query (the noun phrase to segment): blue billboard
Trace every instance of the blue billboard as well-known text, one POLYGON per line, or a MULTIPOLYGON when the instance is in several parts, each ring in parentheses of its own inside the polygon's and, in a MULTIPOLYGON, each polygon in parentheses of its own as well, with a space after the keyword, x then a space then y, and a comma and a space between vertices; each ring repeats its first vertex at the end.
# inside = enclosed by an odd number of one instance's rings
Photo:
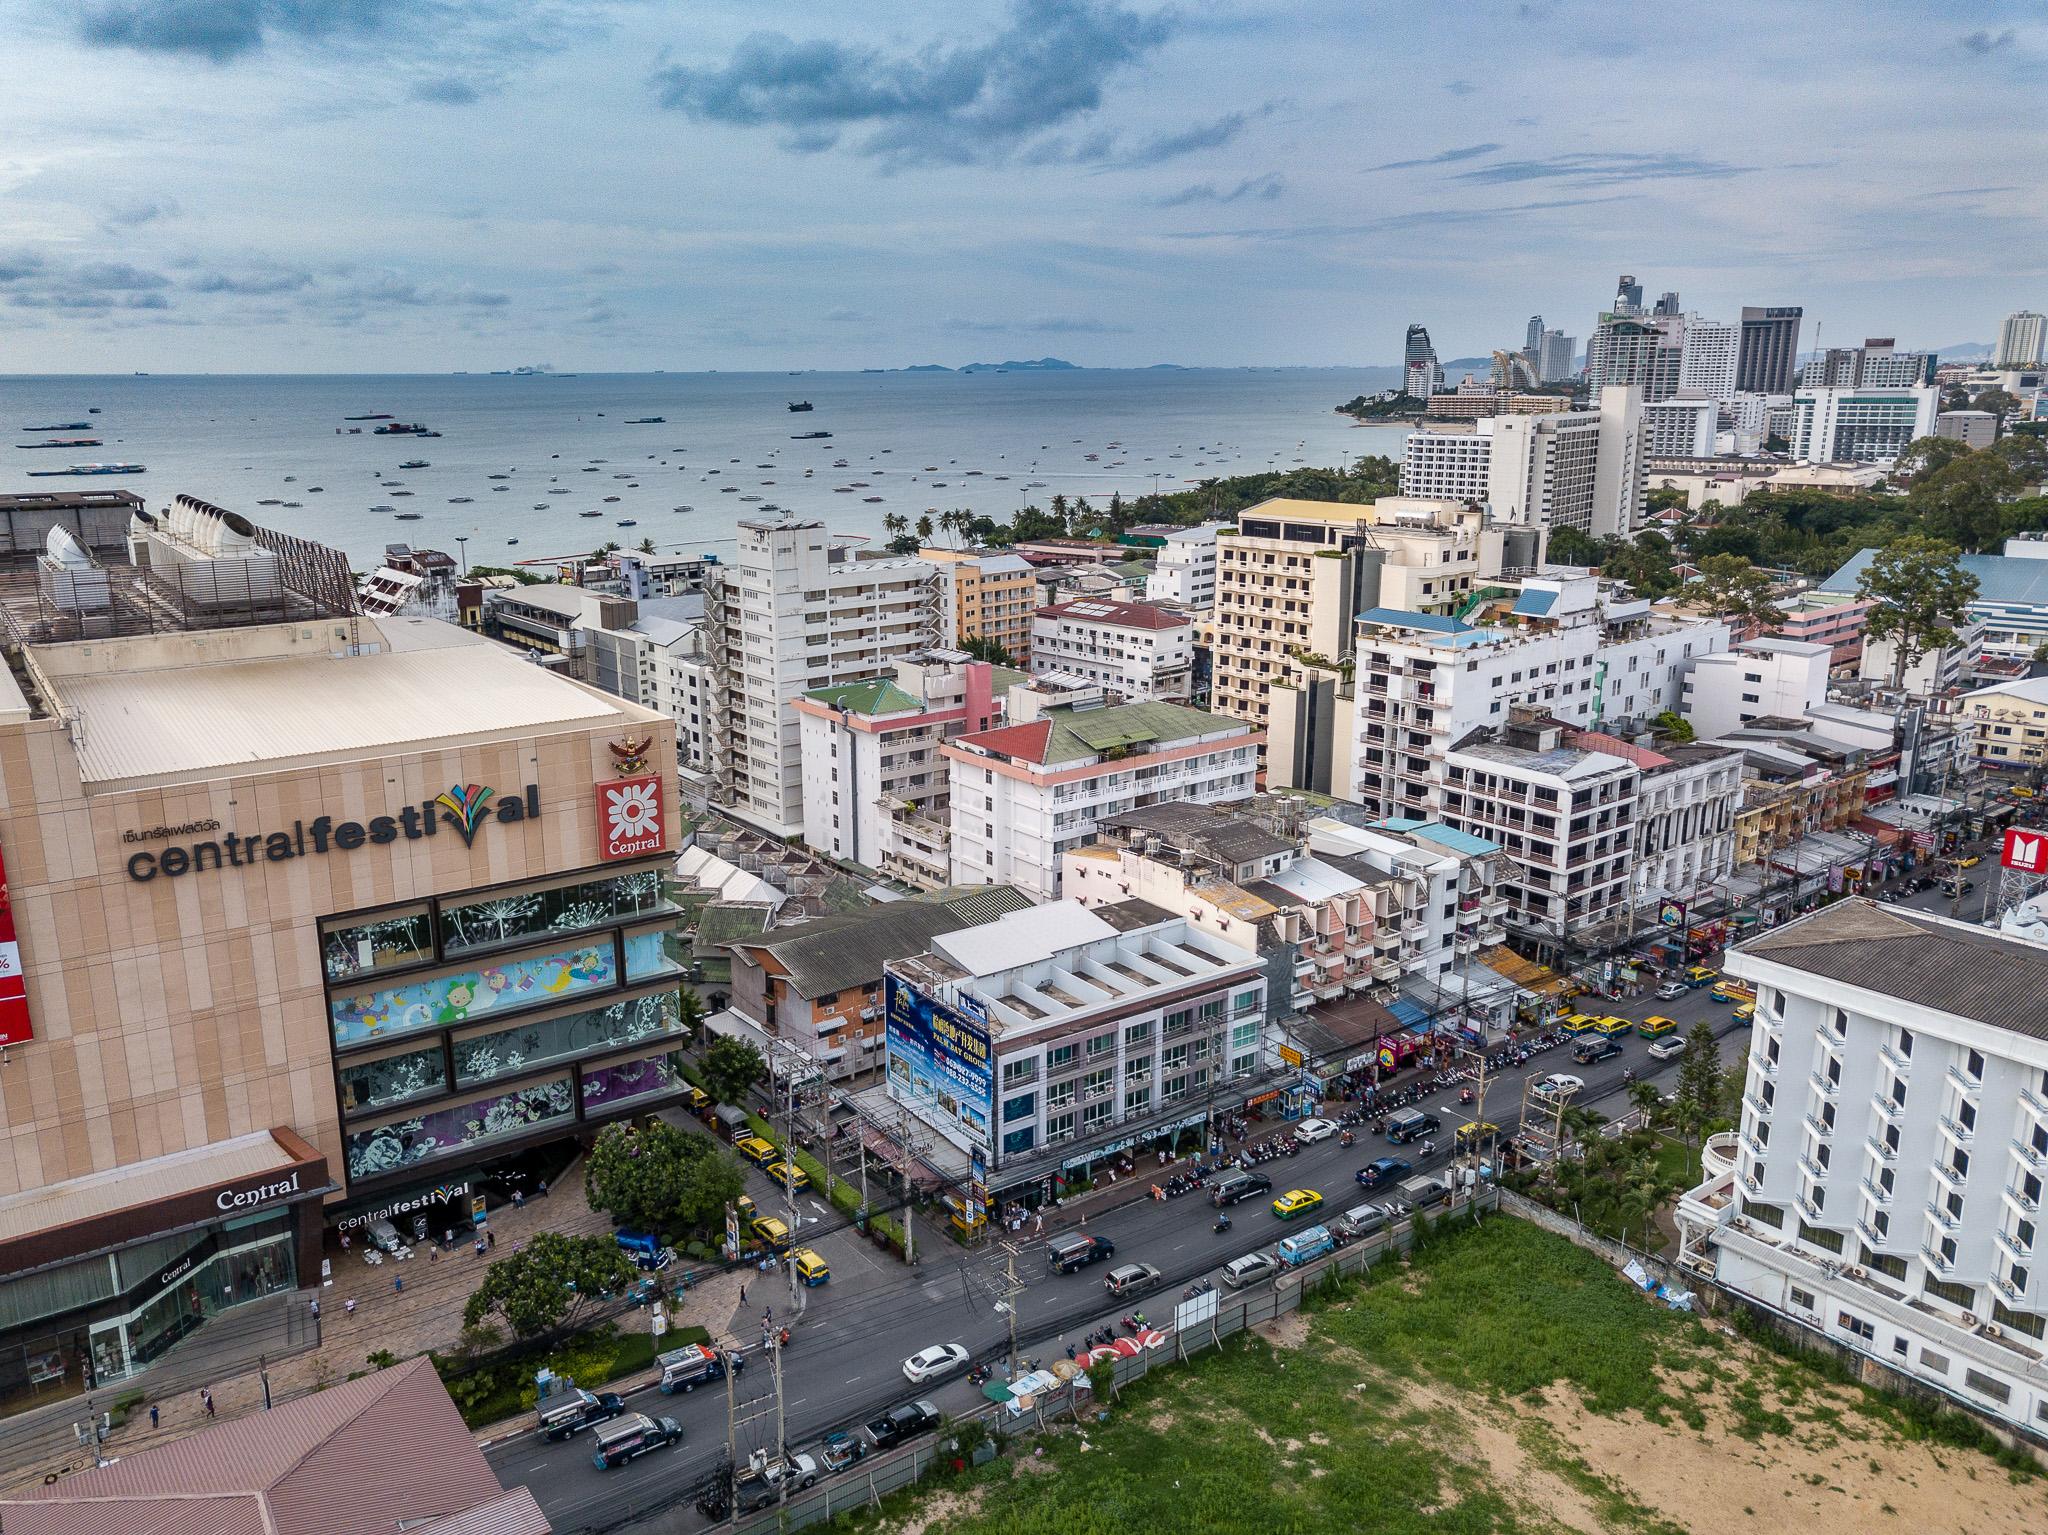
POLYGON ((953 1007, 885 971, 884 982, 885 1039, 889 1080, 898 1096, 923 1104, 933 1104, 956 1119, 973 1138, 986 1145, 994 1109, 993 1050, 988 1022, 978 1007, 971 1011, 953 1007))

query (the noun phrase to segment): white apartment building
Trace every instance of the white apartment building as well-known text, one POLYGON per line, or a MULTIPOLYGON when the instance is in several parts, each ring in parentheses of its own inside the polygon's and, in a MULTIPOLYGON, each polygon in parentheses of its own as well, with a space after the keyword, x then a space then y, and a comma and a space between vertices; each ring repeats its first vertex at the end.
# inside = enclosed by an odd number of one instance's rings
POLYGON ((1996 369, 2025 369, 2039 367, 2048 357, 2048 316, 2033 312, 2019 311, 2008 315, 2002 323, 1992 365, 1996 369))
POLYGON ((1444 760, 1443 822, 1496 844, 1514 868, 1503 887, 1506 926, 1547 949, 1561 949, 1599 924, 1629 917, 1639 769, 1627 758, 1566 745, 1561 723, 1526 709, 1499 731, 1450 749, 1444 760))
MULTIPOLYGON (((1984 657, 1984 641, 1989 626, 1983 618, 1968 613, 1948 623, 1956 638, 1953 644, 1932 648, 1917 656, 1905 670, 1899 684, 1908 695, 1919 698, 1934 698, 1964 687, 1984 657)), ((1888 638, 1866 640, 1858 662, 1858 676, 1862 680, 1890 686, 1898 659, 1898 641, 1888 638)))
POLYGON ((805 843, 816 850, 929 890, 946 886, 950 876, 950 774, 937 749, 949 737, 990 729, 1002 716, 994 694, 993 667, 957 651, 938 651, 898 662, 891 675, 811 690, 792 702, 799 721, 805 843))
POLYGON ((1695 391, 1712 400, 1721 401, 1734 396, 1740 347, 1740 326, 1733 322, 1710 321, 1695 314, 1685 316, 1679 376, 1680 391, 1695 391))
POLYGON ((1159 700, 1185 702, 1191 694, 1194 662, 1193 620, 1163 607, 1088 598, 1039 609, 1033 615, 1029 654, 1031 675, 1075 679, 1101 688, 1114 703, 1159 700))
POLYGON ((1595 725, 1646 726, 1665 710, 1684 711, 1684 680, 1696 659, 1727 651, 1732 641, 1731 626, 1722 618, 1677 617, 1645 599, 1618 597, 1612 589, 1602 594, 1603 639, 1596 660, 1595 706, 1591 717, 1595 725))
POLYGON ((1738 1132, 1710 1141, 1704 1181, 1679 1200, 1680 1262, 1782 1316, 1990 1416, 2039 1434, 2048 1429, 2048 1272, 2041 1260, 2041 1202, 2048 1175, 2048 946, 1856 897, 1780 927, 1731 951, 1724 969, 1758 988, 1738 1132))
POLYGON ((1706 458, 1714 455, 1720 407, 1715 399, 1696 393, 1682 393, 1669 399, 1644 406, 1644 451, 1654 457, 1706 458))
POLYGON ((1148 601, 1169 603, 1205 614, 1215 605, 1218 531, 1230 524, 1210 523, 1169 533, 1159 549, 1153 570, 1146 578, 1145 596, 1148 601))
POLYGON ((705 626, 714 718, 707 731, 707 782, 712 799, 733 816, 782 837, 801 833, 804 825, 800 732, 792 701, 808 691, 883 675, 895 659, 932 649, 941 642, 941 581, 932 566, 917 558, 860 554, 857 540, 830 535, 817 520, 779 521, 740 521, 735 562, 707 571, 705 626))
POLYGON ((1238 720, 1170 703, 1138 703, 1109 708, 1054 707, 1032 718, 1029 689, 1010 690, 1010 725, 948 741, 939 750, 948 763, 951 821, 951 884, 1012 884, 1040 902, 1060 896, 1061 854, 1094 838, 1100 818, 1170 800, 1203 804, 1247 798, 1254 792, 1262 733, 1238 720))
POLYGON ((1940 438, 1958 441, 1974 451, 1991 446, 1997 440, 1998 418, 1993 412, 1970 410, 1949 410, 1937 413, 1934 435, 1940 438))
POLYGON ((1799 390, 1793 397, 1793 421, 1790 441, 1793 457, 1803 463, 1886 463, 1896 458, 1910 441, 1934 434, 1941 396, 1939 388, 1929 385, 1893 388, 1840 387, 1799 390))
POLYGON ((1743 753, 1734 747, 1692 743, 1645 748, 1597 731, 1571 732, 1569 744, 1628 760, 1639 769, 1631 901, 1638 908, 1669 900, 1688 902, 1726 880, 1733 871, 1736 845, 1735 818, 1743 803, 1743 753))
POLYGON ((926 952, 885 965, 891 1019, 886 1075, 888 1094, 961 1153, 984 1155, 994 1193, 1090 1160, 1090 1145, 1162 1140, 1203 1124, 1221 1086, 1253 1077, 1262 1069, 1268 1010, 1262 962, 1180 917, 1136 901, 1091 910, 1063 901, 1011 913, 988 924, 936 937, 926 952), (934 1032, 967 1036, 987 1045, 987 1089, 975 1092, 974 1076, 933 1070, 929 1056, 899 1048, 897 1017, 931 1014, 934 1032))
POLYGON ((1307 824, 1309 850, 1320 857, 1378 871, 1393 881, 1383 899, 1374 938, 1376 979, 1429 995, 1449 988, 1460 962, 1506 940, 1506 884, 1512 873, 1497 843, 1434 821, 1395 818, 1368 829, 1323 816, 1307 824))
POLYGON ((1628 534, 1641 519, 1647 489, 1642 391, 1630 386, 1611 386, 1600 391, 1597 410, 1489 417, 1478 421, 1473 433, 1415 432, 1407 437, 1400 486, 1404 497, 1483 503, 1497 524, 1542 529, 1565 525, 1596 537, 1628 534))
POLYGON ((1833 651, 1829 645, 1765 637, 1746 642, 1726 652, 1704 656, 1696 661, 1682 683, 1683 715, 1701 740, 1721 736, 1763 716, 1798 718, 1825 701, 1833 651))

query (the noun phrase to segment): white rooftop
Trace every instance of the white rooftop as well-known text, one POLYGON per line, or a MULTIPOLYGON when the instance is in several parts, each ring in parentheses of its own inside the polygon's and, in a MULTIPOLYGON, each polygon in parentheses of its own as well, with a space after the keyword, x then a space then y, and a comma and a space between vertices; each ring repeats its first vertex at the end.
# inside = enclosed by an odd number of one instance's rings
POLYGON ((987 924, 940 936, 933 941, 931 949, 971 976, 984 977, 1051 958, 1063 951, 1115 935, 1118 929, 1077 902, 1063 900, 1015 911, 987 924))
POLYGON ((1367 888, 1367 881, 1314 857, 1303 857, 1276 873, 1265 875, 1255 882, 1281 889, 1305 902, 1320 902, 1367 888))

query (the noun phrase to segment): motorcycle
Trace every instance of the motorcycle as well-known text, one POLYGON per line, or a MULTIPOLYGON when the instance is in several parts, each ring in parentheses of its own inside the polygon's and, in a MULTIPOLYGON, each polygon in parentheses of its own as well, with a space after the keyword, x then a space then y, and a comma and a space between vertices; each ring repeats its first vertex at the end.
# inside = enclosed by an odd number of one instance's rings
POLYGON ((1229 1232, 1232 1228, 1232 1220, 1227 1214, 1218 1216, 1213 1226, 1213 1231, 1219 1234, 1229 1232))
POLYGON ((1356 1141, 1352 1129, 1346 1128, 1339 1135, 1339 1145, 1346 1148, 1352 1147, 1356 1141))
POLYGON ((972 1385, 978 1387, 986 1383, 991 1377, 993 1373, 992 1368, 985 1364, 977 1364, 969 1370, 967 1378, 972 1385))
POLYGON ((1121 1318, 1121 1324, 1126 1333, 1134 1335, 1147 1329, 1148 1324, 1141 1310, 1121 1318))
POLYGON ((1460 1090, 1459 1101, 1460 1105, 1472 1105, 1476 1100, 1475 1092, 1470 1088, 1465 1088, 1460 1090))

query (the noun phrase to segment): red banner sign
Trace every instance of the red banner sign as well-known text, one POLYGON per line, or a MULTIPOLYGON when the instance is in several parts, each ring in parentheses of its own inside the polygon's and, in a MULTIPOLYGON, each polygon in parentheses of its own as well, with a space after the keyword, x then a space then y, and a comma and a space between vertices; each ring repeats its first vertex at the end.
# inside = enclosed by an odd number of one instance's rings
POLYGON ((600 857, 608 861, 660 851, 665 841, 664 788, 659 774, 648 774, 597 784, 596 791, 600 857))
POLYGON ((34 1037, 3 858, 0 860, 0 1046, 26 1043, 34 1037))
POLYGON ((2006 868, 2028 874, 2048 874, 2048 832, 2014 828, 2006 830, 2001 855, 2001 864, 2006 868))

